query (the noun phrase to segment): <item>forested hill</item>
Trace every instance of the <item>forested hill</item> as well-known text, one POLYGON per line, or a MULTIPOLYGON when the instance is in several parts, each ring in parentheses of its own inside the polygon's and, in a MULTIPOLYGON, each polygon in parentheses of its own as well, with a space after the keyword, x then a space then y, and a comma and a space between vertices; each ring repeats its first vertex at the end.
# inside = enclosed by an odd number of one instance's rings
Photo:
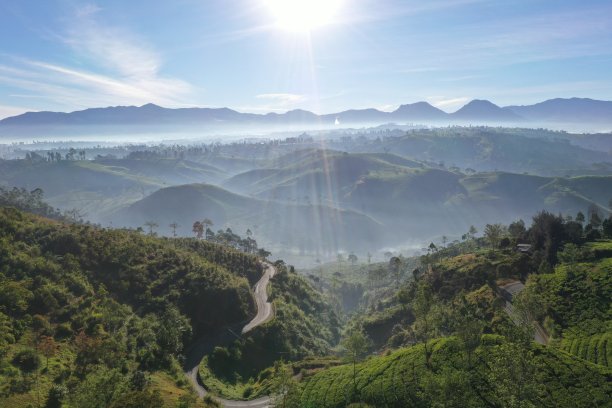
POLYGON ((36 405, 81 407, 110 406, 116 407, 131 406, 129 401, 145 401, 145 406, 176 406, 179 400, 186 406, 202 406, 203 402, 196 402, 182 376, 179 363, 184 349, 195 336, 215 330, 224 325, 246 320, 255 311, 249 287, 262 273, 258 258, 218 245, 202 241, 160 239, 125 230, 110 230, 78 224, 60 223, 11 208, 0 207, 0 407, 36 405))

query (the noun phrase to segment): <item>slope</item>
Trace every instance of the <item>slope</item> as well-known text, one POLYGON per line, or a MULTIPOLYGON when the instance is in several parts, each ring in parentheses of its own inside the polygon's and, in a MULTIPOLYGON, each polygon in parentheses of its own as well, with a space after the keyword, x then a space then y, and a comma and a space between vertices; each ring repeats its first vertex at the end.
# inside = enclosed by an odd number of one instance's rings
POLYGON ((208 218, 212 220, 216 228, 231 228, 237 231, 252 230, 259 242, 263 243, 267 248, 281 246, 306 250, 315 250, 333 253, 341 248, 364 248, 373 240, 381 240, 383 236, 382 228, 376 221, 360 213, 322 205, 293 204, 261 200, 236 194, 215 186, 200 184, 191 184, 162 189, 114 214, 111 219, 120 225, 140 226, 149 221, 155 221, 164 228, 171 223, 176 222, 183 226, 177 231, 182 235, 191 235, 191 225, 197 220, 208 218))

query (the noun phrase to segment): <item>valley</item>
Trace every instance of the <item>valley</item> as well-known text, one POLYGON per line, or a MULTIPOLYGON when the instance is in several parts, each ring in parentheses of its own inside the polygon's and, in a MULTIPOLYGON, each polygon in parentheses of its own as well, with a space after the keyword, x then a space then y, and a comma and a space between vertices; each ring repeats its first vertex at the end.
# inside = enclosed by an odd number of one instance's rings
POLYGON ((152 406, 210 407, 325 406, 434 406, 441 403, 456 406, 506 405, 512 399, 553 406, 602 405, 609 395, 609 320, 612 175, 609 154, 553 137, 522 129, 460 128, 410 131, 381 138, 377 130, 351 137, 218 144, 97 147, 57 150, 21 150, 22 157, 0 161, 0 202, 2 209, 0 313, 4 327, 0 376, 6 381, 0 397, 8 407, 20 407, 22 402, 73 405, 106 399, 121 407, 133 400, 152 406), (507 139, 524 137, 556 150, 549 162, 543 154, 535 167, 520 142, 514 152, 507 139), (103 384, 110 386, 107 393, 94 393, 103 384))

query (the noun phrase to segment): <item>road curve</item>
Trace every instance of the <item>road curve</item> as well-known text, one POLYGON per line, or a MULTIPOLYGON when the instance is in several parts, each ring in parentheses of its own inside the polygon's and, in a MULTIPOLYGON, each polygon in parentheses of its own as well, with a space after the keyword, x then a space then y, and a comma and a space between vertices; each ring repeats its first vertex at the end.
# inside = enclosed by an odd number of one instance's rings
MULTIPOLYGON (((241 328, 229 326, 223 329, 218 333, 207 337, 198 342, 188 351, 185 364, 185 373, 193 388, 202 399, 208 392, 201 383, 198 371, 199 365, 203 357, 214 349, 215 346, 229 343, 237 337, 240 337, 235 333, 241 328)), ((242 328, 241 333, 244 334, 258 326, 263 324, 272 319, 274 315, 272 305, 268 300, 267 285, 276 272, 276 268, 270 262, 262 262, 264 269, 264 274, 256 284, 254 290, 254 297, 257 309, 257 314, 247 325, 242 328)), ((218 397, 213 397, 223 406, 229 408, 266 408, 271 406, 269 397, 263 397, 248 401, 228 400, 218 397)))
POLYGON ((273 311, 272 304, 268 301, 267 288, 269 281, 274 275, 276 271, 275 267, 269 263, 264 263, 265 272, 260 280, 256 283, 254 291, 254 296, 257 308, 257 315, 243 328, 241 333, 244 334, 256 327, 267 322, 273 318, 273 311))
MULTIPOLYGON (((514 312, 514 308, 511 302, 511 300, 514 296, 522 291, 526 287, 523 283, 519 281, 514 281, 500 287, 501 290, 506 292, 510 296, 506 298, 506 303, 504 307, 506 312, 513 320, 516 318, 514 312)), ((545 331, 538 322, 534 322, 534 340, 539 343, 545 345, 548 343, 548 337, 545 331)))

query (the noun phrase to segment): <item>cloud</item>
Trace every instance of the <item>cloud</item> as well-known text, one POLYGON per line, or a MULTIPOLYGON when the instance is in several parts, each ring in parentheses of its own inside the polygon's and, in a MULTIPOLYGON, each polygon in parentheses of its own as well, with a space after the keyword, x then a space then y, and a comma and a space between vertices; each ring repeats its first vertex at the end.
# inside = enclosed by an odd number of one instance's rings
POLYGON ((29 109, 21 107, 15 106, 10 106, 0 105, 0 119, 21 114, 27 112, 28 110, 29 109))
POLYGON ((138 105, 151 102, 166 106, 184 106, 193 91, 193 87, 185 81, 162 74, 163 58, 148 42, 124 28, 101 23, 99 17, 102 11, 97 5, 90 4, 77 9, 62 34, 55 37, 71 51, 70 60, 80 61, 80 65, 76 67, 53 61, 45 61, 5 55, 4 65, 0 65, 0 82, 15 90, 16 95, 25 90, 35 93, 38 98, 52 99, 57 104, 64 105, 70 109, 106 105, 138 105))

